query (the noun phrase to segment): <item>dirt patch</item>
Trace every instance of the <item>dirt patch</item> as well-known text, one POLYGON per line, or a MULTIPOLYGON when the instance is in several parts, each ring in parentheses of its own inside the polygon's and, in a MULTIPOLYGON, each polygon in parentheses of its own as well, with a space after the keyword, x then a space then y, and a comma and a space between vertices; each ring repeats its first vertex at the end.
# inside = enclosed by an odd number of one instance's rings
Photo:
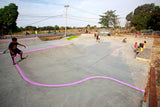
POLYGON ((43 41, 56 40, 58 40, 64 38, 64 36, 40 36, 42 37, 38 37, 43 41))
POLYGON ((160 105, 160 36, 158 39, 157 36, 154 40, 152 48, 152 53, 151 66, 154 67, 155 67, 156 75, 156 81, 157 89, 158 103, 159 107, 160 105))
POLYGON ((160 38, 160 36, 154 35, 139 35, 139 37, 143 37, 146 38, 144 37, 153 38, 160 38))

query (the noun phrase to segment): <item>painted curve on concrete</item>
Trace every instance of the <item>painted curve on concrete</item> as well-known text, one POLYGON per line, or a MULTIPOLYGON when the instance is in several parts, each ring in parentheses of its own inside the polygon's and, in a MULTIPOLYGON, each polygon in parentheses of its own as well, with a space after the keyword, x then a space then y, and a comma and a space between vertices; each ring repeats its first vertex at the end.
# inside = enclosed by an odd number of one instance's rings
MULTIPOLYGON (((98 78, 102 78, 111 80, 119 83, 134 89, 142 92, 145 92, 145 90, 139 88, 134 86, 121 81, 110 77, 104 76, 94 76, 88 77, 78 81, 70 83, 62 84, 44 84, 35 82, 26 77, 24 73, 21 69, 17 63, 15 66, 20 74, 24 80, 34 85, 46 87, 61 87, 75 85, 91 79, 98 78)), ((65 44, 49 47, 43 48, 32 50, 30 50, 23 53, 26 53, 33 52, 37 51, 42 50, 53 48, 65 46, 73 44, 71 43, 67 43, 69 44, 65 44)), ((123 46, 120 46, 110 51, 109 54, 110 54, 117 50, 118 49, 119 49, 123 46)), ((17 57, 16 55, 15 59, 17 57)))

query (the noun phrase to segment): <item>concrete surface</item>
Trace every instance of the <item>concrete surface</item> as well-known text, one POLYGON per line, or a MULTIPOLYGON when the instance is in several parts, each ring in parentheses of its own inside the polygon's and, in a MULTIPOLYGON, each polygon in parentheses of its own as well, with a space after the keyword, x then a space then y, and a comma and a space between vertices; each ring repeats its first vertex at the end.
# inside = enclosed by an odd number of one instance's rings
MULTIPOLYGON (((42 44, 42 42, 39 38, 35 37, 31 38, 28 38, 24 39, 26 38, 20 39, 18 39, 18 42, 27 46, 31 46, 32 48, 32 45, 37 45, 42 44)), ((4 39, 0 40, 0 52, 2 52, 3 53, 7 48, 8 50, 8 46, 11 41, 11 39, 5 39, 3 40, 4 39)))
MULTIPOLYGON (((74 82, 85 78, 91 76, 106 76, 111 77, 143 89, 144 89, 147 81, 147 76, 149 64, 145 62, 140 62, 135 59, 135 54, 132 48, 133 43, 129 42, 125 43, 121 43, 121 39, 106 37, 108 38, 101 38, 101 43, 97 43, 92 36, 80 36, 80 38, 77 38, 70 41, 66 41, 65 39, 53 41, 41 42, 43 41, 36 42, 30 45, 28 40, 28 44, 27 48, 19 48, 25 51, 51 46, 72 42, 72 45, 39 51, 23 54, 28 58, 18 63, 20 67, 28 78, 32 80, 40 83, 51 84, 60 84, 74 82), (113 51, 115 49, 120 46, 123 46, 120 49, 113 51)), ((65 87, 50 88, 46 87, 35 86, 23 80, 16 68, 12 63, 9 53, 4 54, 0 55, 0 62, 1 66, 0 71, 0 107, 66 107, 138 107, 142 106, 143 92, 138 91, 134 89, 110 80, 104 79, 94 79, 86 81, 82 83, 71 86, 65 87)), ((18 61, 19 57, 15 60, 18 61)))

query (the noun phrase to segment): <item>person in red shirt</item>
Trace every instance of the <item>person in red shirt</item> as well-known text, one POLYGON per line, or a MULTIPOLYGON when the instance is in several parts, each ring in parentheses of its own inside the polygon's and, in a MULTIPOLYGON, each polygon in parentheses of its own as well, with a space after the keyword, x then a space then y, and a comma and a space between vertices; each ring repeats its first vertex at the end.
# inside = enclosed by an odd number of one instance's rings
POLYGON ((136 52, 137 48, 137 42, 135 42, 134 47, 134 52, 136 52))

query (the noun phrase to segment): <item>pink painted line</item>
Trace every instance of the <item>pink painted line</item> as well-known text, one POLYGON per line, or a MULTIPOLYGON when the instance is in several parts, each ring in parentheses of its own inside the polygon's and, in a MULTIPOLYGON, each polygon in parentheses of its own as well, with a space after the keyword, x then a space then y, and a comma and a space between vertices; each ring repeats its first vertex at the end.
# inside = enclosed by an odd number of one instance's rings
POLYGON ((26 51, 22 53, 28 53, 38 51, 48 49, 59 47, 70 45, 73 43, 67 43, 69 44, 65 44, 54 46, 48 47, 37 49, 26 51))
POLYGON ((120 46, 110 51, 109 54, 111 54, 116 50, 121 48, 123 46, 120 46))
POLYGON ((146 92, 144 90, 136 87, 132 85, 128 84, 116 79, 110 77, 102 76, 94 76, 88 77, 84 79, 74 82, 65 84, 43 84, 35 82, 27 78, 23 72, 20 68, 18 64, 15 65, 21 75, 25 81, 26 81, 34 85, 46 87, 60 87, 69 86, 81 83, 88 80, 96 78, 103 78, 107 79, 112 80, 119 83, 127 86, 142 92, 146 92))
MULTIPOLYGON (((21 69, 17 63, 16 65, 15 65, 20 74, 24 80, 34 85, 46 87, 61 87, 75 85, 91 79, 98 78, 102 78, 111 80, 119 83, 134 89, 142 92, 145 92, 145 90, 139 88, 134 86, 121 81, 110 77, 102 76, 94 76, 88 77, 78 81, 70 83, 62 84, 44 84, 35 82, 26 77, 22 70, 21 69)), ((69 43, 67 44, 59 45, 50 47, 37 49, 24 52, 25 53, 33 52, 41 50, 53 48, 57 47, 66 46, 71 44, 73 43, 69 43)), ((122 46, 116 48, 109 53, 111 53, 116 50, 122 47, 122 46)))
MULTIPOLYGON (((33 37, 35 38, 30 38, 18 39, 18 41, 22 41, 29 40, 40 39, 37 37, 33 37)), ((0 40, 0 42, 11 42, 13 40, 9 39, 7 40, 0 40)))

